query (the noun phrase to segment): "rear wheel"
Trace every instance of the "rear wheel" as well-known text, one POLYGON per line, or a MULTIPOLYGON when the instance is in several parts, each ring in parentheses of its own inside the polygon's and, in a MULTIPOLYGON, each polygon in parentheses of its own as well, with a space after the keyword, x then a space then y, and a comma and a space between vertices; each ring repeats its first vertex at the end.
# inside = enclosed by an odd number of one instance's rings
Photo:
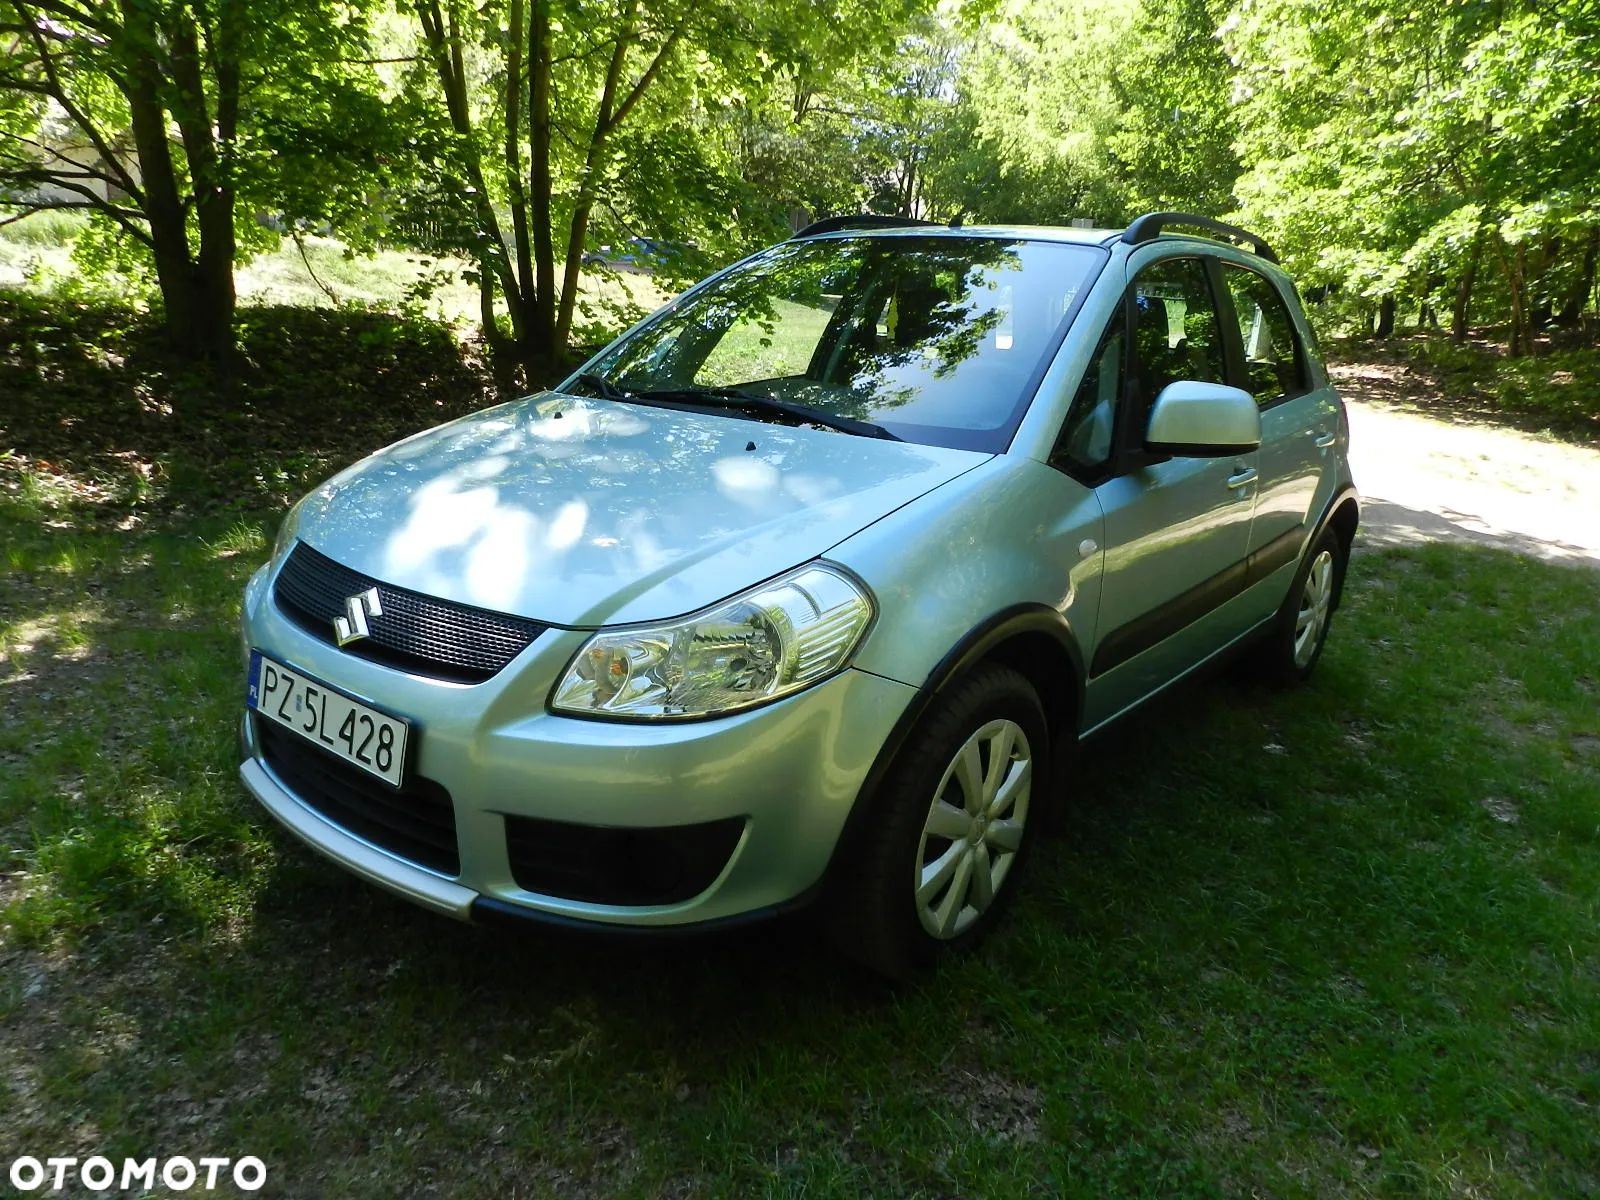
POLYGON ((888 781, 874 799, 869 824, 839 866, 831 913, 835 939, 846 953, 890 977, 905 977, 943 956, 971 948, 989 931, 1011 898, 1039 823, 1037 785, 1050 778, 1048 730, 1037 694, 1025 678, 1007 667, 980 667, 939 699, 909 738, 888 781))
POLYGON ((1346 559, 1344 545, 1332 527, 1324 530, 1302 563, 1283 606, 1257 652, 1256 661, 1261 671, 1270 681, 1285 684, 1301 682, 1310 676, 1323 650, 1342 583, 1346 559))

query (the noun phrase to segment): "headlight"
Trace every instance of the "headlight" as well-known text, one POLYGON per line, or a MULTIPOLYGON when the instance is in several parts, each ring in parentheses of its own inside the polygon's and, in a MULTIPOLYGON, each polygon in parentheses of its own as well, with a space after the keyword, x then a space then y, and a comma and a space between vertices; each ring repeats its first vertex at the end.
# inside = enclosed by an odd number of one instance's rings
POLYGON ((694 718, 736 711, 797 691, 842 669, 874 614, 871 599, 860 585, 838 568, 813 563, 694 616, 655 626, 597 634, 576 655, 554 692, 550 707, 561 714, 646 721, 694 718))

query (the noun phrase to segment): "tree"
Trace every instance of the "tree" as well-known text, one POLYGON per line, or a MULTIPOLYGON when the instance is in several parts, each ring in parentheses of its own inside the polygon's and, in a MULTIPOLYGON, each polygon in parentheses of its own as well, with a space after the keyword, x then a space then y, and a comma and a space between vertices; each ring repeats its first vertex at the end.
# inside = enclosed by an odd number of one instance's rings
POLYGON ((285 196, 297 193, 303 205, 289 217, 322 217, 357 211, 368 179, 354 164, 371 161, 389 126, 366 65, 360 9, 288 0, 117 0, 114 5, 75 0, 0 0, 0 98, 0 199, 14 209, 7 222, 49 209, 84 209, 147 252, 159 285, 167 328, 180 344, 205 355, 223 354, 231 345, 235 261, 253 231, 240 232, 236 218, 241 196, 274 212, 286 213, 285 196), (317 187, 294 184, 294 173, 318 175, 317 187))
POLYGON ((1154 0, 1140 5, 1129 36, 1121 40, 1111 74, 1121 114, 1106 139, 1107 151, 1116 158, 1126 179, 1129 210, 1178 209, 1216 216, 1234 209, 1233 189, 1241 168, 1234 145, 1239 134, 1234 105, 1232 68, 1217 33, 1222 7, 1214 0, 1154 0))
MULTIPOLYGON (((448 151, 431 163, 437 186, 423 185, 420 197, 444 195, 468 208, 471 227, 457 227, 454 240, 476 262, 486 334, 533 375, 548 376, 560 365, 578 313, 578 281, 597 210, 618 224, 637 199, 660 217, 664 201, 677 193, 729 192, 734 180, 716 177, 733 165, 691 145, 688 130, 709 128, 720 114, 772 86, 784 69, 815 63, 819 46, 841 46, 841 29, 891 30, 916 7, 912 0, 851 0, 825 12, 806 0, 784 0, 756 6, 725 0, 493 0, 476 8, 458 0, 414 0, 422 41, 451 136, 448 151), (677 165, 697 168, 686 177, 639 176, 626 170, 630 160, 658 160, 664 148, 677 165), (498 303, 504 305, 511 333, 500 336, 495 318, 498 303)), ((856 39, 872 45, 878 33, 856 39)))
POLYGON ((1397 301, 1407 296, 1426 308, 1449 305, 1456 336, 1463 336, 1473 307, 1509 318, 1512 354, 1529 349, 1533 315, 1543 303, 1566 303, 1580 286, 1591 231, 1600 221, 1600 124, 1591 86, 1600 57, 1600 12, 1584 0, 1511 0, 1494 6, 1427 0, 1400 16, 1378 0, 1241 0, 1223 27, 1225 42, 1236 65, 1241 153, 1247 169, 1238 187, 1245 219, 1265 226, 1305 282, 1331 284, 1377 308, 1379 332, 1393 330, 1397 301), (1483 295, 1491 270, 1500 294, 1483 295))

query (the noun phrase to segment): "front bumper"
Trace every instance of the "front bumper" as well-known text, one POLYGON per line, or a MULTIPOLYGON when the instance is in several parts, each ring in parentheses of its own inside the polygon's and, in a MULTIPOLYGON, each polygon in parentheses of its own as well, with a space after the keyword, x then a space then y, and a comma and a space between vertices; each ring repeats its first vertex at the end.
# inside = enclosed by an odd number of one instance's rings
POLYGON ((498 675, 478 685, 464 685, 423 678, 349 655, 305 633, 273 605, 263 571, 247 589, 243 633, 248 645, 414 723, 411 773, 444 788, 453 808, 458 872, 432 869, 341 823, 292 788, 258 738, 250 713, 243 719, 241 780, 263 806, 301 840, 354 873, 428 908, 459 918, 520 914, 562 923, 662 929, 727 923, 785 908, 818 884, 864 780, 915 689, 855 669, 766 707, 709 721, 655 725, 589 721, 550 714, 544 700, 587 632, 549 629, 498 675), (608 903, 528 888, 518 882, 517 838, 526 850, 528 830, 672 832, 676 827, 726 825, 743 823, 731 851, 703 891, 666 903, 608 903))

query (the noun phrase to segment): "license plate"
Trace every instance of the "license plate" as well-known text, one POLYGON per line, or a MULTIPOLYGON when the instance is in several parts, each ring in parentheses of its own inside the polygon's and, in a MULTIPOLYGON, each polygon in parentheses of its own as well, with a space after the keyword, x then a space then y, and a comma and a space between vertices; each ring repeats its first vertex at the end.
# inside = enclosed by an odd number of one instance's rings
POLYGON ((247 693, 247 707, 340 758, 398 788, 402 781, 410 723, 383 713, 253 650, 251 654, 247 693))

